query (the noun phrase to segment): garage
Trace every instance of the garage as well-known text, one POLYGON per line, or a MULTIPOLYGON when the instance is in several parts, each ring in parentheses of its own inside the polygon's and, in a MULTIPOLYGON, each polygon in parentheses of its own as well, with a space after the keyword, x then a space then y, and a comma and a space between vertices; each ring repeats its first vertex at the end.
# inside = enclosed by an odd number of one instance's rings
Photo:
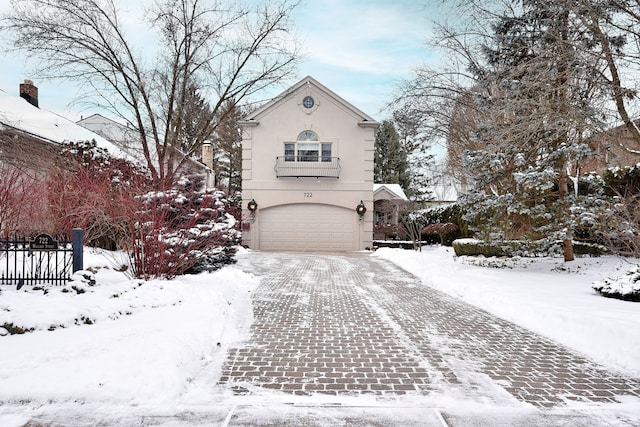
POLYGON ((288 251, 351 251, 355 249, 357 226, 358 220, 354 211, 349 209, 330 205, 316 204, 291 204, 262 209, 259 214, 259 245, 261 250, 288 251))

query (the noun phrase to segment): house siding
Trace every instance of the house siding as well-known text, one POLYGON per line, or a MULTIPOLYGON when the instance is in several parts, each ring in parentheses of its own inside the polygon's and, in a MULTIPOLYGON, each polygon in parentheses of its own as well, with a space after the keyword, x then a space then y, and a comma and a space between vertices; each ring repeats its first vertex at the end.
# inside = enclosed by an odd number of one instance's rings
POLYGON ((371 247, 373 228, 373 158, 376 122, 311 78, 306 78, 290 90, 250 116, 243 123, 243 242, 253 249, 298 250, 320 251, 335 250, 361 250, 371 247), (340 173, 338 178, 286 177, 277 178, 275 170, 276 157, 284 155, 284 142, 296 142, 298 135, 307 129, 317 133, 320 143, 332 143, 332 156, 340 158, 340 173), (269 233, 283 234, 281 226, 275 226, 271 223, 278 220, 267 210, 277 207, 277 212, 291 222, 290 239, 269 233), (315 244, 300 245, 295 235, 297 230, 299 235, 309 235, 306 230, 313 230, 315 244), (305 96, 312 96, 315 102, 314 109, 308 110, 301 105, 305 96), (354 211, 362 199, 368 210, 362 219, 354 211), (253 216, 246 208, 248 201, 253 199, 258 203, 258 210, 253 216), (297 215, 308 215, 308 222, 291 220, 297 215), (352 228, 354 232, 343 232, 352 228), (318 217, 312 209, 318 210, 318 217), (305 212, 303 205, 309 206, 305 212))

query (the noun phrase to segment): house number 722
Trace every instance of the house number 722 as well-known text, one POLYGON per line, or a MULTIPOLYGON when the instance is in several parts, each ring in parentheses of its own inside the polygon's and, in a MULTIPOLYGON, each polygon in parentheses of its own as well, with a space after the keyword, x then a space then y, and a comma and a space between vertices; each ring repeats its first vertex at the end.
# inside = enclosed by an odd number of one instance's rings
POLYGON ((313 193, 311 192, 304 192, 303 194, 305 198, 309 198, 313 197, 313 193))

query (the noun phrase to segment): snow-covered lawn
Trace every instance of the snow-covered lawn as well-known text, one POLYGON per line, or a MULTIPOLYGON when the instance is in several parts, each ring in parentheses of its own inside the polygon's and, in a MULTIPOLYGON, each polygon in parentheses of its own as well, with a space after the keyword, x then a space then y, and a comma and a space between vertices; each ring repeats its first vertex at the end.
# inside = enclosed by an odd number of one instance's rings
POLYGON ((464 257, 456 258, 451 248, 433 246, 423 248, 422 252, 382 248, 373 254, 391 261, 422 279, 425 285, 433 287, 554 340, 588 356, 606 366, 640 378, 640 303, 602 297, 592 289, 593 283, 608 278, 618 278, 639 264, 640 260, 610 256, 578 258, 572 262, 566 263, 560 258, 517 258, 507 259, 464 257))
MULTIPOLYGON (((49 287, 47 293, 25 286, 18 292, 13 285, 0 287, 0 323, 35 330, 21 335, 0 335, 0 425, 23 425, 37 409, 62 405, 62 413, 78 409, 78 403, 104 411, 106 418, 136 412, 175 414, 186 402, 206 408, 214 402, 229 402, 227 392, 216 386, 227 349, 247 337, 252 318, 250 297, 259 280, 233 265, 214 273, 181 277, 171 281, 136 281, 113 269, 113 253, 108 256, 88 250, 85 255, 85 267, 93 272, 78 275, 76 281, 64 287, 49 287), (25 412, 22 416, 14 410, 23 407, 25 412), (118 415, 109 408, 120 408, 118 415)), ((640 261, 613 257, 585 258, 566 264, 560 259, 490 259, 456 258, 450 248, 433 246, 418 252, 395 249, 381 249, 371 255, 390 260, 421 278, 424 283, 549 337, 612 368, 633 376, 640 376, 640 304, 601 297, 592 288, 593 282, 622 275, 640 261)), ((272 405, 284 398, 266 391, 255 398, 264 405, 265 414, 272 413, 272 405)), ((360 398, 354 405, 380 405, 373 397, 360 398)), ((321 406, 323 396, 309 398, 321 406)))
POLYGON ((227 348, 245 337, 251 322, 250 295, 258 280, 234 267, 228 267, 214 273, 182 277, 171 281, 160 280, 145 282, 133 280, 111 268, 112 258, 87 250, 85 254, 85 268, 95 270, 95 285, 91 285, 80 273, 78 280, 63 287, 48 287, 48 293, 25 285, 20 292, 13 286, 0 288, 0 326, 6 323, 36 331, 18 335, 0 335, 0 402, 66 401, 138 404, 139 402, 161 404, 175 401, 204 367, 215 376, 222 366, 227 348))

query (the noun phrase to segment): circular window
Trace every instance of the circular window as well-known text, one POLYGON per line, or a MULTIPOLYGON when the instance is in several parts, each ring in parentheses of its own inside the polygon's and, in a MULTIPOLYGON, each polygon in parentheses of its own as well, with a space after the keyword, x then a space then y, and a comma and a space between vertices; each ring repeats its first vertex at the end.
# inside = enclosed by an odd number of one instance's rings
POLYGON ((311 96, 307 96, 303 99, 302 103, 305 108, 310 109, 314 106, 315 103, 313 98, 311 96))

